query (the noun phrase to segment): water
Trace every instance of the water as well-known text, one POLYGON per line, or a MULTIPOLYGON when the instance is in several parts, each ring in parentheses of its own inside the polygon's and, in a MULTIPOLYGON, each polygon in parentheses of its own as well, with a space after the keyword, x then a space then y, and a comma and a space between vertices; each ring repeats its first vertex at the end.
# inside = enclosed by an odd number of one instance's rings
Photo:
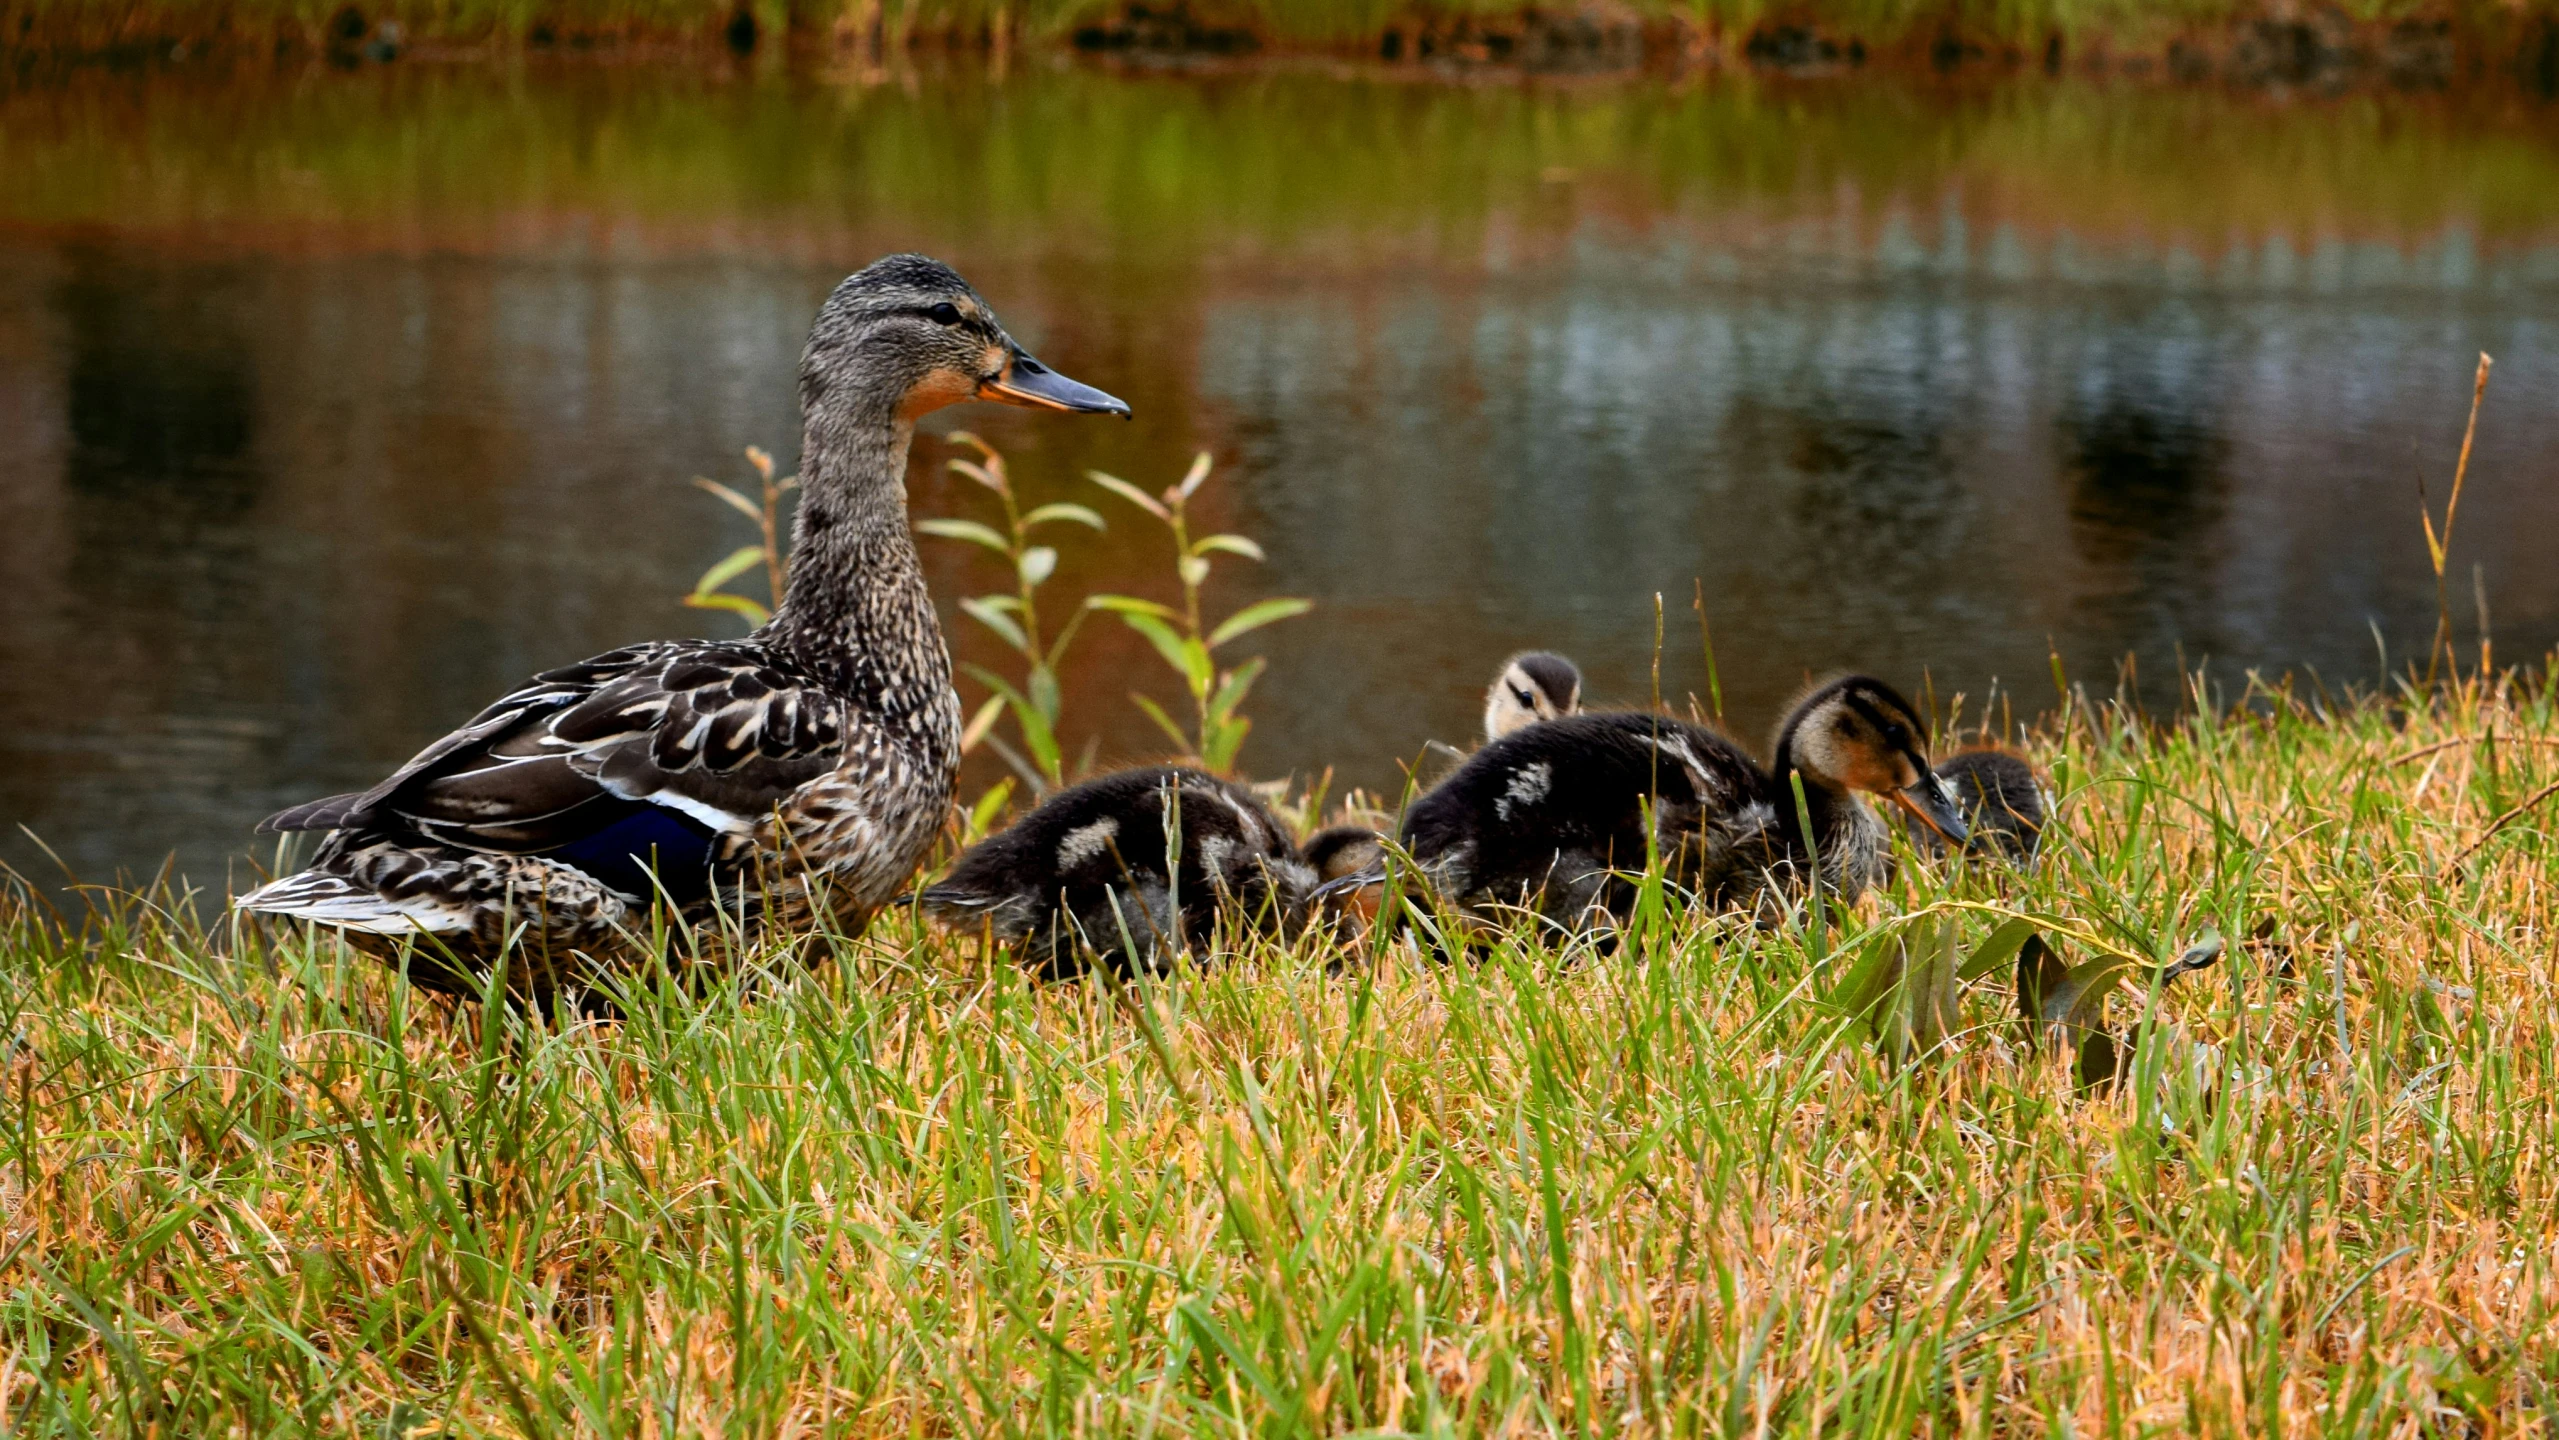
MULTIPOLYGON (((1664 690, 1706 690, 1690 596, 1703 583, 1733 723, 1755 735, 1804 674, 1849 665, 2034 711, 2052 697, 2051 656, 2106 691, 2128 651, 2151 703, 2173 704, 2180 663, 2362 682, 2422 647, 2436 616, 2415 487, 2448 481, 2479 350, 2498 357, 2452 564, 2465 648, 2480 566, 2500 655, 2527 659, 2558 641, 2559 111, 2517 97, 2297 100, 2037 82, 1955 91, 1867 80, 1421 84, 1301 68, 1124 76, 1046 65, 862 75, 642 65, 74 75, 0 93, 0 819, 28 825, 87 877, 177 863, 218 887, 270 809, 370 780, 525 674, 637 637, 735 630, 673 599, 747 531, 684 482, 744 476, 743 445, 794 450, 793 363, 813 308, 842 273, 889 249, 920 248, 956 262, 1046 360, 1135 404, 1132 425, 975 408, 940 416, 1005 446, 1027 489, 1110 509, 1111 536, 1072 540, 1051 593, 1166 589, 1160 537, 1077 476, 1092 466, 1160 485, 1211 450, 1211 518, 1263 541, 1269 565, 1231 564, 1215 598, 1306 594, 1318 615, 1268 630, 1247 768, 1388 785, 1426 737, 1463 738, 1497 659, 1530 643, 1575 654, 1603 700, 1650 692, 1656 593, 1665 598, 1664 690)), ((1068 678, 1068 737, 1110 763, 1157 750, 1127 691, 1172 692, 1135 639, 1094 625, 1068 678)), ((966 546, 926 542, 963 659, 997 654, 947 602, 1001 580, 966 546)), ((918 513, 986 513, 928 439, 911 483, 918 513)))

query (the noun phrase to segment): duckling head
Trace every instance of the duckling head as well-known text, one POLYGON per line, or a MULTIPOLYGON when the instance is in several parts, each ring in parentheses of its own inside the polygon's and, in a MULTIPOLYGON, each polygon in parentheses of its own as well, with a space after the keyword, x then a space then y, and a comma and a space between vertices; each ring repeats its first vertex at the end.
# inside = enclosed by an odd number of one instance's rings
POLYGON ((1796 705, 1781 726, 1775 747, 1775 771, 1782 785, 1789 772, 1802 774, 1809 782, 1837 791, 1859 791, 1885 798, 1957 847, 1964 845, 1969 830, 1955 795, 1931 768, 1921 743, 1926 729, 1913 707, 1888 684, 1868 676, 1848 676, 1817 687, 1796 705))
POLYGON ((1579 672, 1570 660, 1551 652, 1533 651, 1511 656, 1487 693, 1484 715, 1485 740, 1498 740, 1530 724, 1577 713, 1581 681, 1579 672))
POLYGON ((814 424, 833 415, 855 420, 907 422, 949 405, 978 399, 1069 413, 1131 414, 1124 401, 1046 368, 1009 336, 984 300, 950 267, 922 255, 900 254, 881 259, 841 281, 820 310, 800 364, 802 408, 814 424))

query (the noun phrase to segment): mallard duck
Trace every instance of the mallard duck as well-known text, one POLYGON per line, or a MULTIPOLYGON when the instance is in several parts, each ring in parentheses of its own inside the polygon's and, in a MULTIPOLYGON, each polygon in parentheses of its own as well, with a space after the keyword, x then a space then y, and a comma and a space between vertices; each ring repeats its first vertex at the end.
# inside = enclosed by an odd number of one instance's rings
POLYGON ((1040 974, 1075 974, 1087 954, 1113 965, 1156 968, 1210 936, 1221 911, 1265 932, 1291 933, 1303 920, 1316 876, 1295 847, 1290 831, 1249 789, 1196 769, 1155 765, 1109 774, 1054 793, 1013 825, 971 848, 944 879, 919 892, 924 911, 956 929, 985 929, 1040 974))
POLYGON ((415 936, 414 979, 467 994, 510 935, 522 944, 509 982, 538 1000, 632 949, 635 923, 659 896, 690 919, 723 909, 748 926, 801 923, 821 904, 850 929, 900 893, 944 822, 952 798, 962 726, 947 652, 910 532, 902 487, 915 420, 946 405, 983 399, 1068 413, 1129 414, 1124 402, 1047 369, 1010 338, 986 303, 948 266, 915 254, 882 259, 840 283, 819 312, 800 362, 803 488, 788 586, 771 620, 743 639, 646 641, 536 676, 366 791, 314 801, 270 817, 262 831, 331 831, 308 868, 241 896, 239 909, 332 925, 380 954, 415 936))
POLYGON ((1480 914, 1488 907, 1523 906, 1568 932, 1627 915, 1635 890, 1625 876, 1658 852, 1672 878, 1705 903, 1754 909, 1766 895, 1800 890, 1805 872, 1816 867, 1825 890, 1849 902, 1888 875, 1887 831, 1858 796, 1881 795, 1960 840, 1965 826, 1920 748, 1924 729, 1911 705, 1881 680, 1852 675, 1813 689, 1792 707, 1776 733, 1772 764, 1764 769, 1733 740, 1700 726, 1649 713, 1592 713, 1531 725, 1487 746, 1408 810, 1400 837, 1429 887, 1446 900, 1480 914))
MULTIPOLYGON (((1989 748, 1961 750, 1934 763, 1935 772, 1951 791, 1969 826, 1968 849, 1975 853, 1999 853, 2022 865, 2036 855, 2050 807, 2041 777, 2029 762, 2010 752, 1989 748)), ((1905 818, 1914 848, 1942 854, 1947 847, 1943 837, 1915 817, 1905 818)))

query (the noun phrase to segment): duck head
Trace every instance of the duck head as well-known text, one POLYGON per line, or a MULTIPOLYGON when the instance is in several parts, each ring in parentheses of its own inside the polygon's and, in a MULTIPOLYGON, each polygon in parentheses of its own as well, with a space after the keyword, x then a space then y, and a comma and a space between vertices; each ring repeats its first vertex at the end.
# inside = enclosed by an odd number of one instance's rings
POLYGON ((1532 723, 1577 713, 1581 676, 1570 660, 1547 651, 1521 653, 1508 660, 1487 694, 1484 713, 1484 731, 1487 742, 1500 739, 1532 723))
POLYGON ((1059 374, 1037 361, 1009 336, 984 300, 950 267, 922 255, 904 254, 882 258, 843 280, 821 308, 799 367, 803 409, 812 418, 830 414, 907 423, 947 405, 983 400, 1070 413, 1131 414, 1124 401, 1059 374))
POLYGON ((1780 783, 1790 771, 1802 773, 1807 780, 1834 790, 1861 791, 1887 799, 1957 847, 1965 843, 1969 829, 1952 790, 1933 771, 1921 745, 1925 727, 1910 704, 1894 688, 1872 677, 1851 675, 1819 686, 1799 701, 1782 724, 1774 750, 1780 783))

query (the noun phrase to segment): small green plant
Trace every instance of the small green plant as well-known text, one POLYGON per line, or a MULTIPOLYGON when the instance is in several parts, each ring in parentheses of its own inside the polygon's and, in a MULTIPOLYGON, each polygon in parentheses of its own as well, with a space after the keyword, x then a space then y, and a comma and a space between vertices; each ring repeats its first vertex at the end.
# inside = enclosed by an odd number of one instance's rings
POLYGON ((1121 478, 1097 471, 1088 472, 1089 479, 1136 505, 1165 526, 1173 541, 1182 602, 1176 607, 1127 595, 1094 595, 1087 600, 1088 607, 1109 610, 1149 642, 1184 683, 1191 697, 1195 729, 1186 731, 1161 705, 1141 695, 1131 697, 1174 743, 1215 771, 1227 771, 1252 726, 1239 707, 1266 663, 1259 656, 1231 669, 1220 669, 1215 652, 1246 634, 1313 608, 1310 600, 1280 596, 1255 602, 1209 626, 1202 613, 1200 591, 1211 574, 1213 553, 1232 554, 1259 562, 1266 558, 1260 547, 1246 536, 1224 532, 1191 539, 1186 507, 1212 472, 1211 456, 1202 451, 1182 480, 1156 496, 1121 478))
MULTIPOLYGON (((1002 455, 976 435, 959 431, 950 438, 977 450, 980 459, 952 458, 948 466, 997 495, 1004 514, 1003 530, 965 518, 929 518, 916 523, 922 533, 979 545, 1006 559, 1016 584, 1013 593, 972 596, 960 601, 961 608, 1021 657, 1027 669, 1019 686, 979 664, 963 667, 991 692, 963 730, 963 751, 983 743, 994 749, 1037 795, 1064 784, 1064 757, 1057 735, 1062 703, 1058 667, 1091 607, 1077 607, 1052 640, 1043 633, 1036 592, 1056 571, 1059 553, 1054 546, 1034 542, 1035 532, 1056 524, 1076 524, 1103 531, 1107 522, 1089 507, 1069 502, 1048 502, 1023 511, 1002 455), (993 723, 1005 711, 1012 713, 1022 744, 1018 750, 992 734, 993 723)), ((988 819, 1004 800, 998 794, 988 808, 988 819)))
POLYGON ((691 482, 759 525, 760 542, 739 547, 704 572, 682 602, 690 608, 729 610, 745 618, 751 628, 766 624, 784 593, 788 560, 781 547, 779 511, 783 495, 799 486, 798 476, 775 480, 773 457, 759 446, 748 446, 743 453, 758 474, 761 490, 760 502, 723 483, 696 476, 691 482), (766 572, 770 604, 728 590, 729 584, 760 564, 766 572))

